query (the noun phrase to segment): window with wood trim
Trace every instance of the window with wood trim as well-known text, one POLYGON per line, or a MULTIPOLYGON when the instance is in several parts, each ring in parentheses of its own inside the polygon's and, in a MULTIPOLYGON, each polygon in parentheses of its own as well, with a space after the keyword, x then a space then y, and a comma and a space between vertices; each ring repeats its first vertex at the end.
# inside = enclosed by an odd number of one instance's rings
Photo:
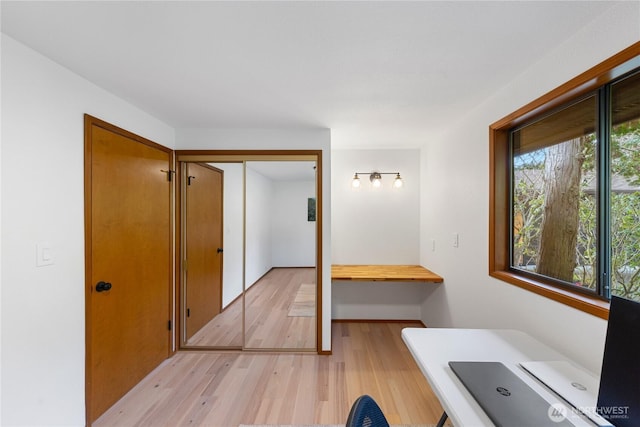
POLYGON ((490 128, 491 190, 490 213, 490 275, 599 316, 606 317, 611 294, 640 301, 640 42, 494 124, 490 128))

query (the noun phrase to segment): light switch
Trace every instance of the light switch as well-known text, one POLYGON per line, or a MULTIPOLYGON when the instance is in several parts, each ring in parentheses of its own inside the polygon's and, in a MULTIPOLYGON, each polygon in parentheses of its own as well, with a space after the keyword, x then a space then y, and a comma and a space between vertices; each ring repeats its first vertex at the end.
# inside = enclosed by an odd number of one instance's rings
POLYGON ((40 267, 54 264, 54 256, 52 246, 47 242, 36 243, 36 266, 40 267))
POLYGON ((452 238, 452 246, 455 248, 459 247, 459 234, 457 233, 453 233, 452 238))

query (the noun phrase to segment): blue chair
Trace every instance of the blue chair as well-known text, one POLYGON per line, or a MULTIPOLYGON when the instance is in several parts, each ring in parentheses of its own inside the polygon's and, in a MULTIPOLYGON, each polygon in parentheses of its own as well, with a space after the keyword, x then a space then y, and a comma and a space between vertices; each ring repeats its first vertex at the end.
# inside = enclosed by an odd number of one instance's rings
POLYGON ((367 395, 361 395, 354 403, 351 409, 346 423, 346 427, 390 427, 382 411, 373 398, 367 395))

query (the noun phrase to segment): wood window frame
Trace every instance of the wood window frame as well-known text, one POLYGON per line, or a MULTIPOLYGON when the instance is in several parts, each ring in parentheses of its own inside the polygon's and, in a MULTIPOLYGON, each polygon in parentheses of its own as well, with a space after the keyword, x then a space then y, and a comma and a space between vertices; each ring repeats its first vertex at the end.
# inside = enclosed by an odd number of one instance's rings
POLYGON ((489 275, 495 278, 601 318, 608 319, 609 303, 596 296, 588 295, 546 282, 526 276, 510 268, 509 250, 510 246, 510 199, 509 192, 511 171, 510 166, 509 131, 535 117, 541 116, 606 84, 640 66, 640 42, 637 42, 569 81, 494 123, 489 126, 490 191, 489 198, 489 275))

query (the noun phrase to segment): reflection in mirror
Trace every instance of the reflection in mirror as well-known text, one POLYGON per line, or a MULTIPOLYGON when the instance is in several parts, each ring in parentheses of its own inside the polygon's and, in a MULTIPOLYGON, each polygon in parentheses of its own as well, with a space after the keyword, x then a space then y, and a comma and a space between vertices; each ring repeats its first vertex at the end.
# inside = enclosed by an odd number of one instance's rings
POLYGON ((201 163, 181 162, 181 198, 182 238, 181 247, 183 259, 181 299, 182 347, 189 348, 248 349, 314 351, 317 345, 316 293, 317 289, 317 227, 315 207, 317 182, 315 160, 230 161, 201 163), (222 173, 222 196, 203 187, 211 170, 222 173), (212 235, 204 233, 205 225, 216 221, 216 216, 223 218, 220 227, 223 243, 215 243, 212 235), (221 274, 223 284, 217 289, 218 299, 203 297, 221 274), (208 317, 195 323, 193 318, 205 310, 208 317), (204 294, 198 292, 199 283, 207 283, 204 294))
MULTIPOLYGON (((186 269, 184 283, 185 304, 183 308, 183 316, 186 332, 186 347, 242 348, 243 344, 242 326, 243 260, 243 163, 210 163, 207 165, 223 172, 222 199, 222 224, 223 236, 221 248, 223 252, 218 253, 217 248, 209 247, 209 253, 205 255, 210 259, 222 257, 222 287, 219 305, 221 309, 212 308, 209 312, 213 316, 192 335, 188 326, 193 312, 188 296, 193 283, 190 279, 191 265, 186 269)), ((184 227, 185 245, 188 251, 192 246, 188 240, 200 238, 200 234, 196 229, 189 233, 195 226, 197 219, 188 214, 193 201, 189 197, 196 185, 202 184, 202 180, 192 174, 193 164, 187 162, 183 169, 189 171, 183 180, 186 210, 184 227)), ((191 262, 189 254, 185 253, 185 258, 191 262)), ((209 197, 217 197, 212 191, 209 197)))
POLYGON ((315 211, 316 185, 315 162, 303 161, 248 161, 246 165, 245 195, 246 199, 245 222, 246 238, 245 245, 245 348, 256 349, 283 349, 316 350, 316 234, 315 211))

